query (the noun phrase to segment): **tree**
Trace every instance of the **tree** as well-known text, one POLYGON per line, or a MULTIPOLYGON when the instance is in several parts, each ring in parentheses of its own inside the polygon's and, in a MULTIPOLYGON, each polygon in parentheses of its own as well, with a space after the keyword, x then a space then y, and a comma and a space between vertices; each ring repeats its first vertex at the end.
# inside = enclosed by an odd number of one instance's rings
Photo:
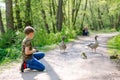
POLYGON ((46 14, 44 9, 41 10, 44 22, 45 26, 46 29, 48 34, 50 33, 49 27, 47 22, 46 19, 46 14))
POLYGON ((92 24, 92 28, 96 26, 95 23, 94 14, 92 4, 91 0, 89 0, 89 3, 91 15, 92 24))
POLYGON ((43 19, 45 26, 46 29, 48 34, 50 33, 49 26, 47 22, 45 10, 43 8, 43 4, 41 0, 41 11, 43 19))
POLYGON ((63 16, 63 9, 62 11, 63 0, 59 0, 58 3, 57 15, 56 19, 57 17, 56 26, 57 30, 60 32, 62 29, 63 16))
POLYGON ((80 8, 81 0, 73 0, 72 5, 73 5, 72 10, 72 24, 74 27, 75 30, 76 28, 75 26, 76 22, 76 21, 78 14, 80 8))
POLYGON ((2 34, 5 33, 5 32, 2 19, 1 8, 0 11, 0 29, 2 34))
POLYGON ((102 29, 104 28, 103 21, 102 20, 100 8, 98 6, 98 20, 99 28, 102 29))
POLYGON ((12 0, 5 0, 6 6, 6 19, 7 27, 10 29, 14 30, 14 26, 13 13, 12 0))
POLYGON ((31 0, 26 0, 25 4, 26 4, 25 19, 25 26, 32 26, 32 22, 31 17, 32 13, 31 15, 31 0))
POLYGON ((50 12, 49 10, 50 14, 51 18, 52 18, 52 22, 53 32, 56 33, 55 23, 54 23, 53 19, 54 17, 52 16, 55 16, 55 9, 53 8, 55 8, 54 4, 54 0, 50 1, 52 0, 49 0, 49 6, 50 10, 49 8, 50 12))
POLYGON ((15 0, 15 7, 16 19, 16 24, 15 28, 17 29, 22 28, 22 20, 20 16, 20 7, 18 1, 19 0, 15 0))
MULTIPOLYGON (((84 12, 83 15, 83 17, 80 30, 84 29, 83 28, 83 25, 86 13, 84 12)), ((84 11, 86 11, 87 7, 87 4, 88 0, 85 0, 85 4, 84 11)))

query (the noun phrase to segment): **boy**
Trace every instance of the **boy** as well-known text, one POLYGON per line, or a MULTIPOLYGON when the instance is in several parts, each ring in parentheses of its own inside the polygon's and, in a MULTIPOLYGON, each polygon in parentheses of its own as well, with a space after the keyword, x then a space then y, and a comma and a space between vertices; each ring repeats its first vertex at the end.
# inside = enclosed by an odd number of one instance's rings
POLYGON ((89 36, 89 32, 87 27, 84 27, 83 30, 83 36, 89 36))
POLYGON ((28 68, 37 70, 42 71, 44 71, 45 67, 41 62, 38 61, 43 58, 45 55, 45 54, 41 52, 37 52, 37 50, 33 48, 32 47, 31 40, 33 39, 34 35, 34 31, 35 31, 31 26, 27 26, 24 30, 24 32, 26 36, 23 41, 22 44, 22 50, 23 62, 21 66, 21 72, 24 72, 24 69, 28 68))

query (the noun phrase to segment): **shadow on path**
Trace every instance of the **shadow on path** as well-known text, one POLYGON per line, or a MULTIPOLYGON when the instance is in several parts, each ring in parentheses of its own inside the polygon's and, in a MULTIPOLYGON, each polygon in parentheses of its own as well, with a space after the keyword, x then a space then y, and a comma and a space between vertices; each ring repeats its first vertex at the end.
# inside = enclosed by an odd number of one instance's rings
POLYGON ((45 66, 46 66, 46 70, 49 76, 50 76, 50 80, 61 80, 58 75, 49 63, 44 59, 42 61, 45 66))
POLYGON ((27 72, 22 73, 22 76, 23 80, 36 80, 34 78, 39 74, 41 73, 37 71, 29 71, 27 72))
POLYGON ((46 71, 42 72, 37 71, 29 70, 23 73, 22 72, 22 76, 23 80, 35 80, 35 77, 38 75, 45 73, 47 73, 50 79, 51 80, 60 80, 59 76, 57 74, 48 62, 44 59, 41 60, 41 61, 46 67, 46 71))

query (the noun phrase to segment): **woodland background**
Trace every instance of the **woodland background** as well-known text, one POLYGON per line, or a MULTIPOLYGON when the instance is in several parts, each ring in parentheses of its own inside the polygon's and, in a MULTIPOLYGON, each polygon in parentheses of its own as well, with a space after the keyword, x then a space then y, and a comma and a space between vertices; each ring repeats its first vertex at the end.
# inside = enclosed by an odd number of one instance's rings
MULTIPOLYGON (((1 6, 0 9, 0 63, 8 62, 17 58, 21 56, 21 44, 22 40, 24 37, 23 29, 27 26, 32 26, 36 29, 33 45, 36 46, 40 49, 44 50, 46 48, 42 48, 47 45, 57 44, 61 41, 61 37, 66 34, 67 38, 66 42, 70 41, 72 39, 76 38, 77 35, 81 35, 83 29, 86 25, 88 27, 90 32, 112 32, 119 31, 120 29, 120 0, 0 0, 0 3, 5 4, 5 7, 1 6)), ((110 44, 110 45, 119 50, 120 43, 120 37, 118 36, 108 43, 110 44), (114 44, 112 43, 115 42, 114 44)))

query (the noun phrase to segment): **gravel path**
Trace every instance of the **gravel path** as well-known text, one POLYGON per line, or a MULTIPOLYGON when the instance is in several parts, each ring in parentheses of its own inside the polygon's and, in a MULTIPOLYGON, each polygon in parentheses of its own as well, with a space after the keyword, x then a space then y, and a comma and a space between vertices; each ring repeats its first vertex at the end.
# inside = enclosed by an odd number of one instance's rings
POLYGON ((46 57, 42 60, 41 60, 46 66, 46 71, 42 72, 27 70, 23 73, 20 73, 19 69, 20 63, 13 63, 10 68, 5 69, 0 72, 0 80, 120 80, 120 69, 119 71, 117 67, 116 69, 116 65, 111 62, 107 53, 106 43, 108 39, 112 37, 113 36, 117 35, 119 33, 111 33, 107 34, 98 34, 99 37, 98 40, 100 44, 101 45, 97 48, 97 52, 92 54, 91 49, 90 49, 86 46, 89 42, 94 41, 94 36, 96 35, 93 35, 89 37, 78 37, 78 39, 74 41, 67 44, 67 48, 66 53, 62 54, 60 54, 59 48, 57 48, 48 52, 47 51, 46 57), (82 59, 81 54, 83 52, 87 53, 88 59, 82 59))

